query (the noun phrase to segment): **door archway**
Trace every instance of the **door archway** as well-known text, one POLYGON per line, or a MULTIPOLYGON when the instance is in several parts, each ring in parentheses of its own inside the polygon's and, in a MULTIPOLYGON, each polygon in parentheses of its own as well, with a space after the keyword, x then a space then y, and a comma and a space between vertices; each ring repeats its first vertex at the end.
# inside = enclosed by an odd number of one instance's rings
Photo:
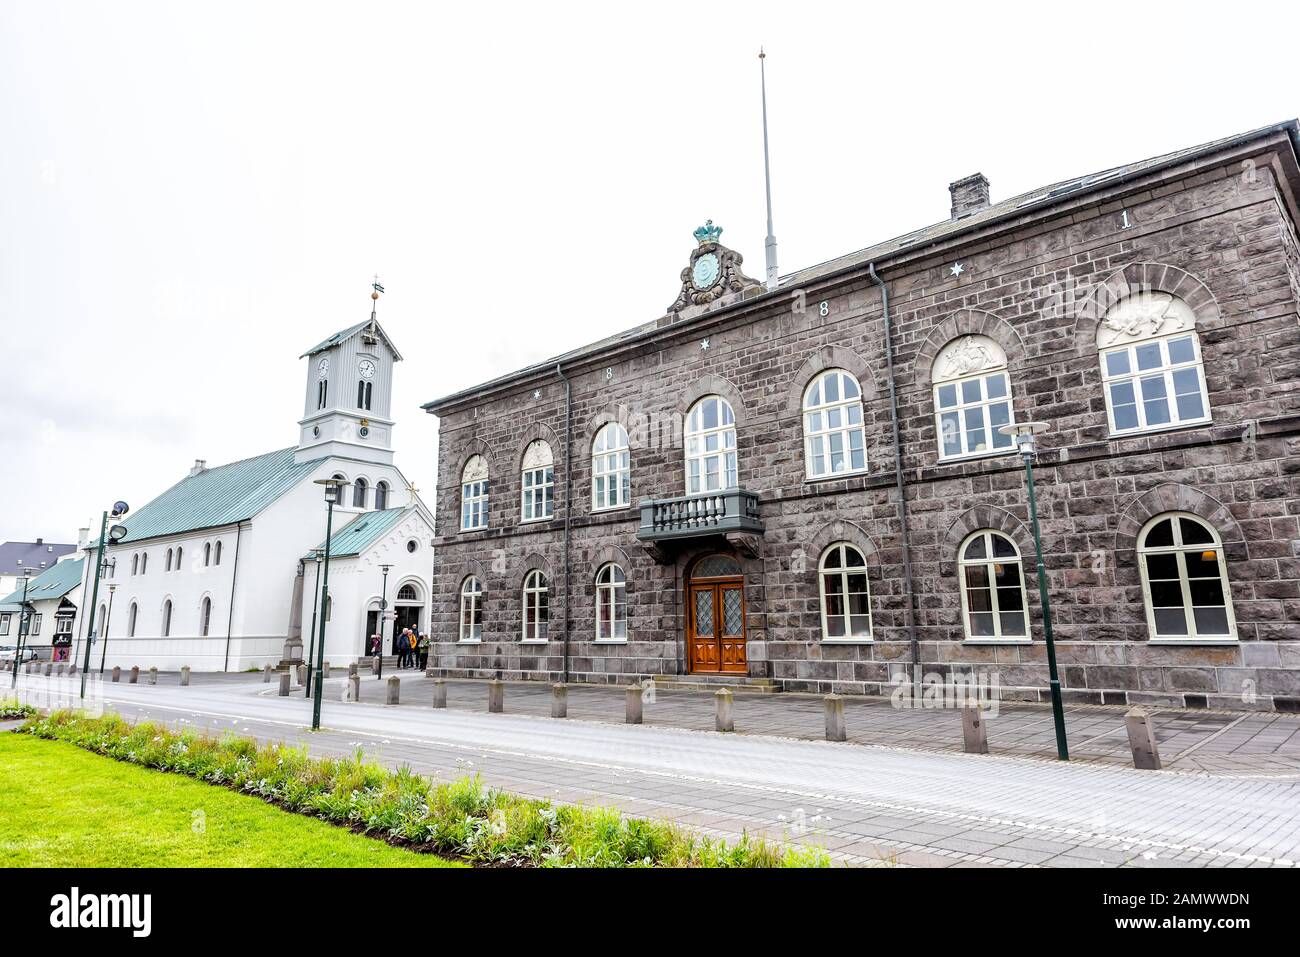
POLYGON ((686 582, 687 667, 690 673, 717 674, 747 674, 744 581, 740 562, 729 554, 706 555, 694 563, 686 582))

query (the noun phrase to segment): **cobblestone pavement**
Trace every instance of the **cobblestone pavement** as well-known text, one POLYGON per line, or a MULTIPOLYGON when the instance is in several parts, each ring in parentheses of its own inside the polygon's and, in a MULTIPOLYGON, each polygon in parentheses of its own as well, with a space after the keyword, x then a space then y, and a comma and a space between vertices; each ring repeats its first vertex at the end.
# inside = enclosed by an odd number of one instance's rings
MULTIPOLYGON (((813 696, 736 696, 737 735, 700 732, 712 728, 712 696, 686 692, 660 692, 645 705, 646 725, 622 725, 623 689, 573 687, 567 722, 549 718, 549 687, 509 684, 505 714, 485 714, 486 690, 482 682, 450 682, 448 711, 429 708, 431 682, 412 672, 401 673, 403 706, 381 706, 383 682, 364 676, 362 704, 342 704, 343 678, 327 681, 322 733, 305 732, 311 708, 299 689, 286 700, 256 677, 243 681, 195 677, 192 687, 180 689, 175 676, 160 676, 158 685, 103 685, 106 706, 121 713, 305 744, 317 753, 346 754, 358 748, 389 766, 405 764, 438 779, 479 772, 487 783, 539 798, 614 805, 627 812, 665 818, 732 838, 745 831, 821 846, 848 863, 935 866, 1293 866, 1300 861, 1300 775, 1295 773, 1295 719, 1290 716, 1167 712, 1158 716, 1165 757, 1182 770, 1142 772, 1123 766, 1118 755, 1125 746, 1120 709, 1071 708, 1067 716, 1077 760, 1064 764, 1041 756, 1052 753, 1051 711, 1035 706, 1005 706, 991 726, 992 755, 962 755, 957 716, 940 712, 896 712, 885 702, 866 699, 845 702, 852 742, 842 744, 796 739, 821 737, 821 702, 813 696)), ((34 692, 50 686, 48 679, 23 679, 34 692)))

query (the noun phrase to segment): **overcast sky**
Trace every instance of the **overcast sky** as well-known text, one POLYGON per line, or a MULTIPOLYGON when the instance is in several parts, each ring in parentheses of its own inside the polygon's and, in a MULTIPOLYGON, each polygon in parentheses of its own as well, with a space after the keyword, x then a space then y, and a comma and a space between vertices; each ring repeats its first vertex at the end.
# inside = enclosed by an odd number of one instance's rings
POLYGON ((1300 113, 1300 90, 1287 46, 1297 33, 1296 4, 1031 4, 663 3, 628 5, 367 3, 83 3, 5 0, 0 6, 0 315, 6 400, 0 420, 0 539, 67 540, 118 497, 138 508, 184 475, 196 457, 216 465, 296 443, 307 346, 367 316, 373 273, 387 286, 379 317, 405 356, 395 375, 396 463, 432 500, 436 422, 419 404, 662 314, 675 297, 697 225, 712 217, 753 276, 762 277, 764 224, 758 49, 766 45, 775 219, 782 273, 948 218, 948 182, 979 170, 991 180, 994 201, 1037 186, 1293 117, 1300 113))

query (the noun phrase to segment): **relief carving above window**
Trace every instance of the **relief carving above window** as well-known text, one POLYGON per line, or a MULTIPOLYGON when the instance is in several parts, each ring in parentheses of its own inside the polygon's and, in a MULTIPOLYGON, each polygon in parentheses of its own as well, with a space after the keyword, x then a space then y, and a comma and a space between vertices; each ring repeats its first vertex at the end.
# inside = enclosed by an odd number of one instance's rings
POLYGON ((1108 311, 1098 328, 1098 345, 1103 348, 1119 343, 1136 341, 1191 329, 1195 326, 1195 314, 1183 300, 1166 293, 1144 292, 1135 294, 1121 301, 1108 311))

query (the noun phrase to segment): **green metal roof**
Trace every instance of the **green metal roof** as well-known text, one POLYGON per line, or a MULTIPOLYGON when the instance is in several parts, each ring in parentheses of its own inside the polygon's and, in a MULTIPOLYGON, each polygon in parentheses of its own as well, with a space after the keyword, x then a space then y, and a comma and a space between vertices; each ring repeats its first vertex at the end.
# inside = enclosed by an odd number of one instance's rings
POLYGON ((340 331, 327 338, 302 354, 299 358, 315 355, 317 353, 328 349, 354 336, 373 323, 377 335, 382 337, 394 354, 394 359, 400 362, 402 358, 396 347, 375 318, 371 318, 340 331))
POLYGON ((122 542, 137 542, 156 537, 234 524, 255 516, 313 471, 322 458, 300 463, 295 462, 295 448, 288 448, 209 469, 184 479, 126 518, 122 523, 129 530, 122 542))
MULTIPOLYGON (((332 534, 330 541, 330 553, 332 558, 352 556, 360 554, 394 526, 412 506, 362 513, 332 534)), ((305 559, 314 559, 316 550, 324 550, 325 545, 323 541, 319 546, 306 554, 305 559)))
MULTIPOLYGON (((80 584, 85 560, 79 559, 58 562, 41 574, 32 578, 27 584, 27 601, 32 602, 61 598, 80 584)), ((21 610, 21 604, 24 588, 20 587, 0 602, 0 611, 9 612, 21 610)))

